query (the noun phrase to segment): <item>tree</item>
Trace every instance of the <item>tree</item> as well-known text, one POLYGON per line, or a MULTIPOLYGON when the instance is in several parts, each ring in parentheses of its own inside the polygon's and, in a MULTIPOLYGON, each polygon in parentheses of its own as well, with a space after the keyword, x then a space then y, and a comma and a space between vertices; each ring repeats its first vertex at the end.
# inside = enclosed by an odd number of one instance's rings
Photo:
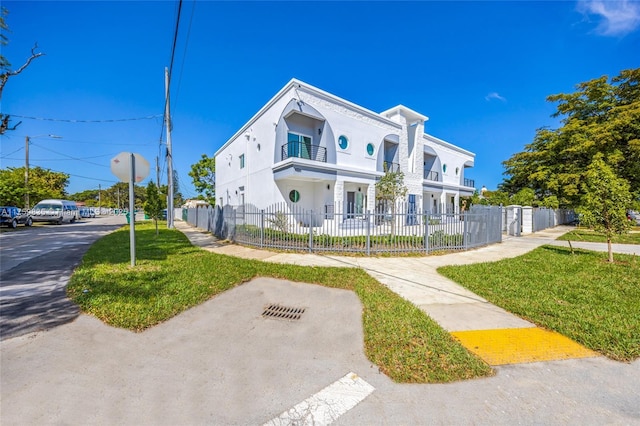
POLYGON ((215 157, 208 157, 206 154, 202 154, 201 159, 196 163, 192 165, 189 175, 192 179, 196 191, 200 194, 204 194, 205 198, 204 199, 209 202, 212 206, 215 205, 215 157))
POLYGON ((532 144, 526 145, 524 151, 516 154, 504 162, 506 179, 499 187, 511 195, 525 188, 533 189, 536 200, 541 201, 548 197, 554 197, 560 207, 577 207, 585 194, 582 184, 587 169, 597 154, 601 154, 602 161, 617 172, 619 177, 627 181, 637 200, 640 195, 640 68, 623 71, 610 80, 605 76, 577 85, 577 92, 570 94, 560 94, 549 96, 547 100, 558 104, 554 117, 562 116, 562 126, 557 129, 542 128, 537 131, 532 144))
MULTIPOLYGON (((101 203, 102 207, 111 208, 128 209, 129 203, 129 183, 123 182, 119 182, 106 189, 101 190, 101 203)), ((142 206, 146 197, 145 188, 137 185, 134 186, 135 206, 142 206)))
POLYGON ((506 206, 511 204, 510 198, 507 192, 499 190, 492 191, 488 190, 483 191, 481 201, 480 199, 480 204, 487 205, 499 205, 506 206))
POLYGON ((618 177, 613 170, 603 159, 603 155, 597 155, 586 170, 585 179, 582 184, 583 194, 578 212, 582 214, 581 223, 605 234, 608 247, 608 261, 613 263, 613 255, 611 243, 612 237, 626 232, 630 229, 631 224, 626 215, 627 210, 631 207, 632 199, 627 180, 618 177))
POLYGON ((99 189, 91 189, 72 194, 67 197, 71 200, 85 203, 88 207, 98 206, 99 198, 99 189))
MULTIPOLYGON (((174 203, 174 207, 176 206, 180 206, 184 204, 184 198, 180 190, 179 191, 180 185, 180 180, 179 175, 177 170, 173 170, 173 183, 174 203)), ((168 188, 163 192, 168 195, 168 188)))
POLYGON ((510 204, 524 206, 532 206, 538 203, 535 203, 535 193, 533 189, 529 188, 521 188, 517 193, 510 197, 510 204))
POLYGON ((144 204, 144 211, 146 215, 150 218, 154 220, 156 231, 156 236, 158 233, 158 220, 162 218, 162 214, 165 207, 161 197, 159 189, 153 181, 150 181, 147 186, 146 191, 146 200, 144 204))
MULTIPOLYGON (((69 180, 69 175, 61 172, 56 172, 36 166, 29 169, 29 192, 30 204, 34 205, 42 199, 53 198, 66 198, 66 190, 69 180)), ((8 205, 23 206, 25 201, 25 167, 14 168, 10 167, 6 169, 0 169, 0 205, 8 205)))
POLYGON ((404 183, 404 173, 399 170, 394 172, 388 171, 384 174, 376 184, 376 199, 386 205, 390 205, 393 222, 392 220, 391 236, 395 235, 396 202, 406 197, 408 190, 404 183))
MULTIPOLYGON (((31 63, 35 59, 45 54, 36 51, 37 47, 37 42, 31 50, 31 55, 26 59, 25 63, 16 70, 11 70, 11 64, 5 56, 0 53, 0 98, 1 100, 3 90, 10 77, 16 76, 25 70, 31 63)), ((16 126, 9 127, 10 116, 6 114, 0 113, 0 135, 4 134, 7 130, 14 130, 16 126)), ((5 21, 5 17, 9 13, 3 6, 0 10, 0 31, 4 32, 9 30, 5 21)), ((0 33, 0 47, 8 44, 8 38, 4 33, 0 33)))

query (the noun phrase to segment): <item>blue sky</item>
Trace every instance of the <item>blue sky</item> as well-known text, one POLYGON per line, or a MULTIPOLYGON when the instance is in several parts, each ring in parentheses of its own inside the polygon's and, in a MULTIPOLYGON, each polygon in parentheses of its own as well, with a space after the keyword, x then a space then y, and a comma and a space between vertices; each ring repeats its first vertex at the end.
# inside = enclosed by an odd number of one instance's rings
MULTIPOLYGON (((401 103, 429 117, 426 132, 476 153, 476 166, 467 173, 478 185, 493 189, 502 181, 502 162, 531 142, 537 127, 558 127, 558 120, 551 117, 556 107, 545 99, 550 94, 573 92, 576 84, 605 75, 617 75, 621 69, 640 67, 640 2, 625 1, 465 2, 242 2, 183 1, 171 87, 173 130, 174 165, 181 179, 180 189, 186 197, 196 195, 188 171, 204 152, 210 156, 293 77, 374 111, 383 111, 401 103)), ((163 157, 166 134, 161 130, 164 101, 164 67, 169 66, 178 1, 40 2, 2 0, 2 6, 8 9, 9 43, 2 52, 16 68, 24 62, 35 42, 45 55, 7 83, 2 98, 2 112, 15 115, 13 123, 23 121, 16 130, 2 136, 0 167, 23 167, 25 136, 32 136, 29 164, 71 174, 69 193, 113 185, 117 180, 109 168, 110 159, 122 151, 139 152, 153 164, 157 155, 163 157)), ((166 166, 162 166, 162 180, 166 181, 166 166)))

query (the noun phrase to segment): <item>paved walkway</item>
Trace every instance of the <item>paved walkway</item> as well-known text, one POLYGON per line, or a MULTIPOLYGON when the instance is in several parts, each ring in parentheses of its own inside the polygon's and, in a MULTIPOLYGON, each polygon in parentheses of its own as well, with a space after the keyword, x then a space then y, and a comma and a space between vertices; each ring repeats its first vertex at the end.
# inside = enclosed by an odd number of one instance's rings
MULTIPOLYGON (((496 306, 452 281, 438 274, 437 268, 446 265, 460 265, 492 261, 519 256, 545 244, 568 246, 567 242, 555 239, 574 228, 561 226, 521 237, 507 237, 500 243, 465 252, 459 252, 438 256, 412 257, 354 257, 327 255, 272 252, 221 242, 211 235, 192 227, 184 222, 175 222, 176 228, 184 232, 193 243, 211 252, 277 263, 313 266, 357 267, 361 268, 402 297, 410 301, 421 309, 470 349, 492 365, 558 359, 596 356, 596 354, 556 333, 543 330, 527 330, 537 326, 496 306)), ((606 243, 572 243, 574 247, 606 252, 606 243)), ((619 253, 640 253, 638 245, 616 245, 613 249, 619 253)))

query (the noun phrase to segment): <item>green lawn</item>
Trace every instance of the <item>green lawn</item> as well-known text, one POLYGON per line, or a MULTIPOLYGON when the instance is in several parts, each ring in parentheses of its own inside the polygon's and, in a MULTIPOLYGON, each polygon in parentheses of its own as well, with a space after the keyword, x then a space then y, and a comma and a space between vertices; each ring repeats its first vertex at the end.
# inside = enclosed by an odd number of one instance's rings
POLYGON ((439 268, 438 272, 462 285, 493 303, 538 325, 558 332, 610 358, 621 361, 631 361, 640 357, 640 260, 637 256, 615 255, 616 263, 612 264, 605 262, 607 254, 577 250, 573 256, 568 248, 544 246, 524 255, 496 262, 461 266, 450 266, 439 268))
MULTIPOLYGON (((558 240, 563 240, 591 242, 606 242, 606 238, 603 234, 587 229, 577 229, 559 237, 558 240)), ((640 244, 640 228, 635 227, 633 231, 629 233, 617 236, 612 239, 612 243, 631 244, 640 244)))
POLYGON ((161 229, 157 238, 152 223, 136 224, 137 266, 130 268, 129 249, 129 228, 125 227, 100 239, 91 247, 74 273, 67 290, 69 297, 78 304, 83 312, 96 316, 110 325, 140 331, 167 320, 185 310, 257 276, 266 276, 316 284, 355 291, 363 305, 364 346, 367 357, 396 382, 417 383, 449 382, 493 375, 493 371, 488 365, 464 348, 436 323, 416 307, 398 296, 361 270, 353 268, 326 268, 276 264, 236 258, 207 252, 191 245, 186 236, 176 230, 161 229))

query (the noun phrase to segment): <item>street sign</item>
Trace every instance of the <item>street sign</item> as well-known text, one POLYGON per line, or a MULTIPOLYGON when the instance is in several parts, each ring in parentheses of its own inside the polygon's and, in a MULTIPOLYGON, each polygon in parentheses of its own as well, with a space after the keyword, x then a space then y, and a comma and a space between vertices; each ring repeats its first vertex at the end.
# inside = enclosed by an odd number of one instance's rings
MULTIPOLYGON (((130 182, 131 176, 131 166, 130 162, 131 156, 131 152, 121 152, 111 160, 111 170, 114 175, 119 178, 120 181, 125 182, 130 182)), ((139 154, 133 153, 135 160, 135 177, 134 181, 138 183, 148 177, 150 170, 150 165, 148 161, 139 154)))
POLYGON ((136 182, 140 182, 146 178, 149 174, 150 168, 148 161, 138 153, 122 152, 111 160, 111 172, 123 182, 129 182, 129 202, 130 242, 130 247, 131 267, 135 266, 135 255, 136 251, 135 246, 135 200, 134 187, 136 182))

